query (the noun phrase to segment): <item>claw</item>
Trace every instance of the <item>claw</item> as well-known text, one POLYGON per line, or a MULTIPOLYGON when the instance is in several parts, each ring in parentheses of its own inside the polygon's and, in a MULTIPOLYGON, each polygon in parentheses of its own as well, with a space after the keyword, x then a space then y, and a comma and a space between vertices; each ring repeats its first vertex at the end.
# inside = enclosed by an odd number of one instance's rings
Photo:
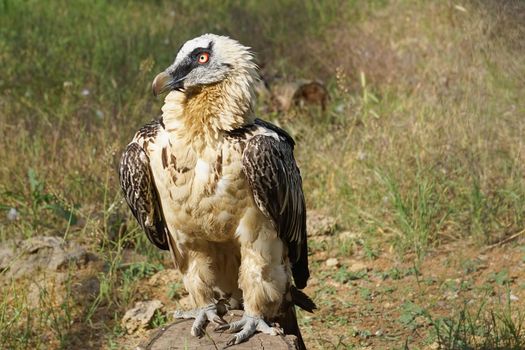
POLYGON ((204 328, 205 324, 209 321, 219 325, 223 325, 227 323, 224 321, 218 313, 218 309, 216 304, 211 304, 204 307, 191 310, 187 311, 182 311, 178 310, 174 312, 174 318, 179 319, 195 319, 195 320, 191 328, 191 333, 193 336, 200 337, 204 335, 204 328))
POLYGON ((282 335, 284 331, 280 328, 274 327, 269 326, 261 317, 255 317, 244 314, 241 320, 233 322, 229 324, 223 324, 216 327, 215 331, 227 331, 232 333, 239 332, 228 340, 227 345, 228 347, 246 341, 250 337, 257 331, 267 334, 272 335, 282 335))

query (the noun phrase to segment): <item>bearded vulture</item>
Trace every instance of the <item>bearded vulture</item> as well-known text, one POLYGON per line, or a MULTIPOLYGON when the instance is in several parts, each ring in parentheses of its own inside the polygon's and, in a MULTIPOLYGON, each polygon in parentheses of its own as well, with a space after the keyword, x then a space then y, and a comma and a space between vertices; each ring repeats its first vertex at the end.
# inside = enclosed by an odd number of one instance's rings
POLYGON ((228 37, 206 34, 186 42, 177 53, 174 63, 154 78, 152 89, 155 95, 167 92, 161 118, 142 127, 125 150, 120 163, 119 176, 125 198, 138 222, 151 242, 161 249, 170 250, 175 265, 183 275, 183 283, 194 305, 195 310, 174 312, 177 318, 195 318, 191 333, 195 336, 203 336, 206 321, 218 323, 216 330, 237 332, 229 341, 230 345, 242 342, 258 331, 274 335, 285 333, 297 335, 300 348, 305 349, 297 323, 294 304, 312 313, 316 305, 302 291, 309 277, 305 204, 300 173, 293 156, 294 141, 285 131, 272 124, 256 118, 254 114, 254 85, 258 79, 257 68, 249 48, 228 37), (222 317, 226 308, 244 308, 244 315, 240 321, 226 324, 222 317))

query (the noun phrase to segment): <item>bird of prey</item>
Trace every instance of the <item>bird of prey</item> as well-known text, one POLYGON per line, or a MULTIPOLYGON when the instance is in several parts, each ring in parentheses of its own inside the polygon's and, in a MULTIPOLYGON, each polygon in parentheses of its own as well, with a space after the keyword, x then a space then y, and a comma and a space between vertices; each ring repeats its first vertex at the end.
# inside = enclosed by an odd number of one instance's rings
POLYGON ((207 320, 219 324, 216 329, 237 332, 229 341, 229 345, 240 343, 258 331, 273 335, 285 333, 298 335, 300 347, 304 348, 296 318, 294 304, 312 313, 315 303, 299 290, 305 287, 309 278, 305 204, 300 173, 293 156, 294 141, 285 131, 272 124, 256 118, 254 111, 254 85, 258 78, 257 68, 249 48, 226 36, 206 34, 186 42, 179 50, 173 64, 154 78, 152 89, 154 94, 167 93, 160 120, 145 125, 135 135, 123 154, 119 168, 120 181, 127 203, 151 242, 161 249, 169 249, 176 267, 181 271, 184 285, 194 305, 194 310, 174 313, 179 318, 195 318, 191 333, 200 337, 207 320), (241 321, 226 324, 222 317, 225 307, 245 309, 241 321))

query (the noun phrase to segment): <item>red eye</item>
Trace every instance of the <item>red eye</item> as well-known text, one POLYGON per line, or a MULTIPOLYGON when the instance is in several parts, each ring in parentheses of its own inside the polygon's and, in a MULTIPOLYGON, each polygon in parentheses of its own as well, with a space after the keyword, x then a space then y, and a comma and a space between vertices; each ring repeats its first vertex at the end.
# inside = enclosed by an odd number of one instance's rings
POLYGON ((209 54, 205 52, 204 52, 200 54, 198 58, 198 62, 201 64, 207 63, 209 59, 209 54))

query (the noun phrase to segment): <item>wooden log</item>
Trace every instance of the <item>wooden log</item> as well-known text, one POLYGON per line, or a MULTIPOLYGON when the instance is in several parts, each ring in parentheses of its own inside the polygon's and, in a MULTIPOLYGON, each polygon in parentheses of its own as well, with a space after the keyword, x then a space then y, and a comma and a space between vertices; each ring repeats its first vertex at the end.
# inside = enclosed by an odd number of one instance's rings
POLYGON ((287 112, 292 106, 298 106, 302 108, 306 105, 317 105, 321 106, 322 110, 325 110, 328 99, 329 98, 327 89, 320 81, 312 80, 298 80, 292 81, 277 82, 271 86, 272 99, 275 110, 287 112))
MULTIPOLYGON (((208 324, 205 330, 205 335, 200 338, 195 337, 190 334, 190 330, 193 322, 192 318, 185 320, 178 320, 168 325, 162 327, 153 332, 149 339, 141 343, 136 350, 198 350, 196 349, 211 350, 224 349, 228 340, 232 337, 232 333, 220 332, 214 332, 214 325, 208 324)), ((294 335, 278 336, 273 336, 261 333, 257 333, 245 342, 231 347, 232 350, 246 350, 250 349, 259 350, 267 349, 280 350, 297 350, 297 339, 294 335)), ((242 311, 234 311, 223 317, 228 322, 232 322, 238 320, 242 317, 242 311)))

